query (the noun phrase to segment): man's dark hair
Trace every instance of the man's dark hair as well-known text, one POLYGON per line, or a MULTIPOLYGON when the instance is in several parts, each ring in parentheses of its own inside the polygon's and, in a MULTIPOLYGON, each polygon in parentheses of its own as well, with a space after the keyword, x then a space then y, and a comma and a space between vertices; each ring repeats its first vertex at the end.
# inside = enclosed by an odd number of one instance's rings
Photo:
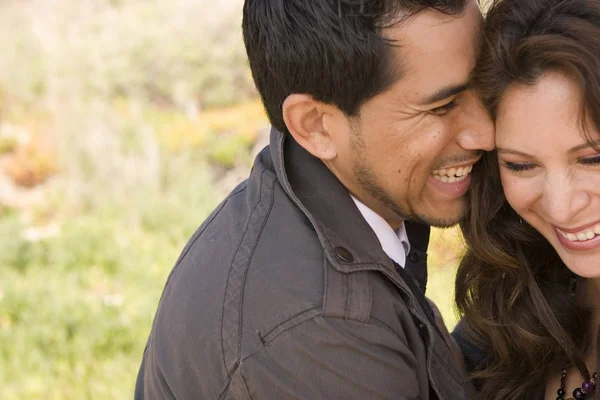
POLYGON ((311 95, 315 100, 334 105, 349 116, 357 116, 359 109, 365 102, 389 88, 400 76, 401 72, 395 69, 390 50, 390 43, 382 34, 383 28, 397 23, 426 9, 430 9, 450 15, 457 15, 464 11, 467 0, 246 0, 243 13, 243 35, 253 77, 272 125, 282 132, 286 131, 282 113, 283 102, 290 94, 299 93, 311 95))

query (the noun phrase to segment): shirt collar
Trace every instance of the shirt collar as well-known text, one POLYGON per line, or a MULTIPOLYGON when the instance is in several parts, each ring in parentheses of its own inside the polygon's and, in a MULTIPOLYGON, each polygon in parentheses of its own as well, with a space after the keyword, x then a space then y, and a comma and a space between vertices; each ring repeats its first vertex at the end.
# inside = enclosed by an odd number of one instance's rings
POLYGON ((401 266, 404 267, 406 263, 406 256, 410 250, 410 246, 404 222, 400 226, 398 230, 394 231, 388 223, 378 214, 372 210, 363 203, 351 195, 352 198, 361 214, 372 229, 377 237, 381 245, 384 252, 394 261, 401 266))

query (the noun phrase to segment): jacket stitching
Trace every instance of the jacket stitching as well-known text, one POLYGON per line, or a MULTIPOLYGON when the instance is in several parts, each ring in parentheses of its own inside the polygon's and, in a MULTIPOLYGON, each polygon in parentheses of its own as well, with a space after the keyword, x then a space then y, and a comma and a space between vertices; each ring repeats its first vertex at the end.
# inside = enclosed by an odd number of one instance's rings
POLYGON ((247 394, 249 399, 252 400, 252 397, 245 378, 240 369, 239 373, 243 384, 246 390, 246 394, 247 394))
POLYGON ((407 342, 406 337, 404 337, 397 332, 383 321, 375 317, 371 316, 371 319, 374 321, 383 328, 394 334, 399 340, 405 343, 407 342))
POLYGON ((195 243, 206 229, 211 225, 213 221, 227 204, 231 198, 238 194, 247 189, 247 185, 245 183, 244 186, 233 192, 228 196, 227 200, 222 203, 214 213, 212 217, 206 224, 203 229, 197 232, 194 236, 192 240, 185 250, 181 255, 175 264, 175 268, 177 268, 181 262, 187 255, 195 243))
MULTIPOLYGON (((319 316, 310 315, 306 318, 301 320, 287 328, 273 337, 266 341, 266 344, 256 350, 245 357, 241 358, 236 366, 232 371, 232 374, 236 372, 244 361, 250 358, 259 352, 265 347, 273 340, 283 333, 304 322, 308 320, 313 319, 319 316)), ((267 333, 264 337, 266 337, 272 332, 284 323, 305 313, 309 313, 312 311, 319 309, 319 307, 315 307, 297 314, 289 318, 285 321, 278 325, 267 333)), ((232 376, 228 374, 228 380, 224 388, 219 396, 220 400, 226 394, 231 384, 232 376)))
POLYGON ((326 306, 328 303, 329 291, 327 290, 330 278, 328 272, 327 274, 328 265, 328 261, 326 256, 324 254, 323 274, 324 272, 324 292, 322 310, 323 315, 326 311, 326 306))
MULTIPOLYGON (((165 284, 165 288, 168 286, 173 276, 174 276, 180 265, 187 255, 191 250, 196 242, 202 234, 212 223, 217 216, 229 201, 233 197, 247 189, 246 183, 243 186, 232 192, 222 204, 217 208, 213 214, 212 218, 208 220, 202 229, 197 231, 192 238, 189 243, 184 250, 175 263, 173 268, 166 280, 165 284)), ((144 350, 144 354, 146 353, 152 334, 150 334, 144 350)), ((162 302, 165 291, 163 291, 159 300, 158 305, 162 302)))
MULTIPOLYGON (((294 324, 278 333, 272 338, 271 338, 267 341, 267 345, 278 337, 282 334, 303 323, 310 320, 317 318, 319 315, 315 315, 317 316, 311 316, 305 319, 299 321, 298 323, 294 324)), ((242 362, 252 357, 268 346, 262 346, 242 359, 242 362)), ((315 309, 313 307, 313 309, 305 311, 306 312, 313 310, 315 309)))
MULTIPOLYGON (((263 233, 271 212, 274 204, 274 199, 276 186, 274 183, 271 190, 271 200, 266 214, 262 224, 259 232, 254 243, 254 245, 249 255, 247 266, 244 273, 243 280, 241 287, 240 313, 240 317, 238 331, 238 354, 241 355, 242 337, 243 308, 243 301, 245 289, 245 285, 251 263, 257 246, 263 233)), ((261 180, 261 186, 262 184, 262 178, 261 180)))
MULTIPOLYGON (((225 308, 227 293, 227 289, 229 286, 232 270, 233 261, 235 260, 235 256, 237 253, 250 226, 250 222, 252 221, 252 217, 254 213, 260 202, 262 195, 262 189, 259 193, 259 198, 252 211, 245 226, 244 233, 236 249, 232 262, 229 269, 227 281, 225 286, 223 306, 221 318, 221 349, 222 357, 224 368, 226 372, 229 379, 231 379, 231 375, 228 369, 225 357, 224 330, 224 324, 225 308)), ((266 171, 266 169, 261 172, 259 187, 262 187, 262 182, 263 176, 266 171)))
MULTIPOLYGON (((399 335, 392 329, 384 323, 372 317, 370 317, 378 323, 374 324, 370 322, 365 322, 350 320, 340 317, 325 317, 321 315, 315 315, 301 320, 297 322, 299 323, 294 324, 278 333, 272 338, 267 341, 267 345, 273 341, 281 335, 303 323, 318 318, 322 318, 325 320, 336 320, 351 321, 358 324, 378 326, 381 324, 380 328, 383 328, 396 336, 402 342, 406 343, 406 340, 399 335)), ((255 351, 251 353, 245 357, 241 359, 240 364, 244 361, 252 357, 261 351, 268 346, 262 346, 255 351)), ((296 315, 299 315, 318 309, 318 307, 305 311, 296 315)))
MULTIPOLYGON (((335 317, 323 317, 320 315, 315 315, 301 320, 280 332, 276 335, 268 340, 266 345, 259 348, 240 360, 240 362, 232 372, 235 373, 243 362, 251 358, 264 349, 271 342, 284 333, 307 321, 313 320, 316 318, 322 317, 323 319, 346 320, 345 318, 335 317)), ((394 335, 400 342, 406 343, 406 339, 401 336, 384 322, 372 316, 371 319, 377 323, 354 321, 353 322, 367 325, 371 324, 382 328, 394 335)), ((315 307, 313 308, 299 313, 287 319, 284 323, 302 314, 319 309, 319 307, 315 307)), ((223 395, 227 393, 231 383, 231 376, 225 387, 218 398, 222 399, 223 395)), ((282 325, 283 322, 263 336, 266 337, 278 327, 282 325)), ((245 379, 243 383, 247 385, 245 379)))
MULTIPOLYGON (((228 391, 231 385, 231 377, 229 377, 223 389, 220 394, 219 393, 218 399, 221 400, 223 397, 228 391)), ((233 374, 237 370, 237 366, 232 372, 233 374)))
POLYGON ((352 315, 351 311, 352 303, 352 289, 353 289, 351 276, 345 274, 343 279, 344 284, 346 287, 346 294, 344 315, 346 319, 350 319, 351 315, 352 315))
POLYGON ((457 376, 450 366, 436 353, 434 351, 434 357, 438 360, 440 364, 444 366, 444 367, 452 377, 454 377, 458 382, 462 382, 462 381, 461 377, 457 376))
MULTIPOLYGON (((295 324, 285 329, 280 333, 279 333, 272 338, 268 338, 270 334, 274 332, 276 329, 295 318, 303 314, 319 309, 321 307, 315 307, 308 309, 298 313, 290 317, 283 321, 263 335, 265 339, 266 344, 267 344, 280 334, 293 327, 297 325, 297 324, 295 324)), ((315 315, 304 320, 299 321, 298 324, 306 320, 311 318, 315 318, 315 315)))

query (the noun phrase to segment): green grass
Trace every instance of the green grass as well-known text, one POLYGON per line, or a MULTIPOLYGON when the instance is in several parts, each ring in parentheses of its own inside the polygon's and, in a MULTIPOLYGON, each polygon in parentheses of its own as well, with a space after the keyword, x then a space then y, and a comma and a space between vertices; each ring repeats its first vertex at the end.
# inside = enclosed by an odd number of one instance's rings
MULTIPOLYGON (((131 399, 137 371, 154 312, 167 275, 182 247, 216 200, 207 196, 195 207, 191 204, 172 204, 159 202, 149 209, 157 212, 143 212, 138 223, 132 226, 124 214, 120 216, 113 213, 83 216, 65 223, 59 236, 39 242, 28 242, 20 239, 20 223, 13 217, 0 218, 0 231, 3 238, 0 256, 0 397, 4 400, 53 399, 131 399), (163 210, 170 207, 174 210, 170 213, 163 210)), ((451 304, 451 293, 454 265, 439 265, 440 255, 435 251, 431 256, 430 280, 428 294, 438 304, 449 327, 456 323, 451 304)), ((432 245, 437 246, 440 233, 435 231, 432 245)))
POLYGON ((24 227, 17 215, 6 215, 0 219, 0 308, 0 398, 4 400, 63 399, 127 399, 132 397, 135 378, 154 312, 168 273, 186 241, 216 203, 221 193, 212 191, 209 181, 200 173, 190 185, 194 190, 186 195, 180 188, 178 196, 147 195, 143 202, 136 199, 129 207, 115 208, 111 207, 65 220, 58 236, 36 241, 25 240, 22 235, 24 227))

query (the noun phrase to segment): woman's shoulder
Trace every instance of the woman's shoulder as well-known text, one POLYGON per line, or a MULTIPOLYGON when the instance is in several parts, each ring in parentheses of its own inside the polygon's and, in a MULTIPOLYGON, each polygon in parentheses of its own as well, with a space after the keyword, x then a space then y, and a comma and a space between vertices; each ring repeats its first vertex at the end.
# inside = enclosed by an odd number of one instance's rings
POLYGON ((487 354, 477 345, 467 330, 467 322, 463 318, 456 326, 451 334, 461 351, 466 364, 467 372, 471 373, 481 368, 486 359, 489 359, 487 354))

